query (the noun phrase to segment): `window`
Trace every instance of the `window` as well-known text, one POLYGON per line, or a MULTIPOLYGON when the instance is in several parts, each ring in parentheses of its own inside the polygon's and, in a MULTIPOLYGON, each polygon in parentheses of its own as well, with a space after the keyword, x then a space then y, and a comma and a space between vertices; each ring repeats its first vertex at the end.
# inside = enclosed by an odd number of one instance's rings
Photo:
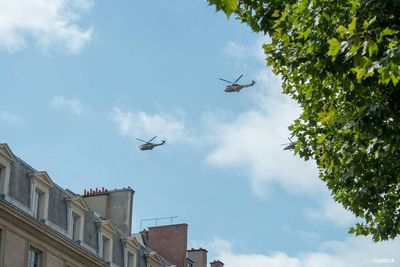
POLYGON ((106 237, 103 235, 102 237, 103 241, 102 252, 103 258, 106 262, 111 261, 110 252, 111 254, 111 243, 110 239, 106 237))
POLYGON ((5 183, 5 167, 0 164, 0 194, 4 194, 5 192, 4 193, 5 189, 4 191, 5 183))
POLYGON ((74 241, 81 240, 81 216, 73 212, 72 215, 72 238, 74 241))
POLYGON ((51 189, 55 186, 51 179, 46 172, 34 172, 30 174, 31 180, 31 190, 32 194, 31 199, 31 208, 32 214, 35 218, 47 223, 48 215, 49 194, 51 189))
POLYGON ((35 190, 34 199, 34 217, 37 219, 44 219, 45 201, 45 193, 37 189, 35 190))
POLYGON ((66 199, 66 200, 68 204, 68 228, 69 236, 72 240, 77 241, 83 241, 83 237, 84 233, 83 231, 84 227, 85 212, 89 211, 89 209, 85 202, 82 198, 78 196, 73 196, 75 197, 70 197, 66 199))
POLYGON ((126 266, 131 267, 135 267, 136 265, 136 255, 132 253, 128 252, 128 265, 126 266))
POLYGON ((30 246, 28 253, 28 267, 38 267, 42 266, 42 253, 39 251, 31 247, 30 246))
POLYGON ((98 248, 99 248, 98 252, 100 257, 101 257, 107 262, 112 262, 113 240, 113 236, 117 234, 116 228, 113 225, 110 220, 103 220, 99 222, 96 222, 96 226, 98 229, 99 237, 98 239, 99 243, 98 248))
POLYGON ((2 194, 7 195, 9 191, 10 168, 11 164, 16 160, 15 157, 12 152, 9 148, 7 144, 0 144, 0 194, 2 194))

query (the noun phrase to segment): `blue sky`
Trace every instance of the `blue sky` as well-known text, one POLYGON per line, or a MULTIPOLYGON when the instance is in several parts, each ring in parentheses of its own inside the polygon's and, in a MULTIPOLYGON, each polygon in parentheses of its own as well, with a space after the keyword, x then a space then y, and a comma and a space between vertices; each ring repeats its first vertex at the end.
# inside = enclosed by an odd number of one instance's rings
POLYGON ((203 1, 151 1, 29 0, 0 0, 0 69, 1 81, 0 132, 1 142, 8 143, 14 153, 38 170, 46 170, 55 182, 78 193, 89 188, 104 187, 111 189, 130 186, 135 190, 134 217, 134 232, 138 231, 140 219, 178 215, 175 223, 189 223, 189 247, 203 246, 209 250, 209 260, 219 258, 228 266, 369 266, 376 263, 376 259, 392 259, 398 262, 395 252, 400 246, 398 240, 373 245, 369 238, 355 238, 347 234, 347 229, 354 221, 353 216, 334 203, 318 176, 314 162, 305 162, 279 146, 287 141, 287 127, 299 112, 295 102, 280 93, 280 79, 266 68, 261 45, 267 38, 250 32, 248 27, 215 11, 203 1), (233 80, 243 73, 242 83, 256 80, 257 85, 238 93, 227 94, 223 90, 225 85, 218 77, 233 80), (136 138, 149 139, 156 135, 168 144, 149 152, 138 151, 136 138))

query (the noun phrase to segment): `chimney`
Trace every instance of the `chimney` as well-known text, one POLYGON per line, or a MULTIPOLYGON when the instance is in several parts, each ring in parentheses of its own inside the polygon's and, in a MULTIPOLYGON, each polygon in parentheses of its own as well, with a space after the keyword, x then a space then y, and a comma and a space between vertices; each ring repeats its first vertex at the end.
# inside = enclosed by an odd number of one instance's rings
POLYGON ((109 219, 118 229, 122 231, 125 236, 129 237, 131 236, 132 222, 133 198, 135 192, 131 189, 118 189, 109 191, 103 187, 102 189, 97 188, 94 190, 90 189, 89 193, 84 196, 84 200, 91 210, 95 212, 105 219, 109 219))
POLYGON ((210 262, 210 266, 213 267, 223 267, 224 265, 224 263, 218 260, 214 260, 213 262, 210 262))
POLYGON ((193 267, 207 267, 208 260, 207 259, 207 255, 208 251, 205 249, 200 247, 199 249, 195 249, 193 248, 189 250, 188 251, 188 257, 193 263, 193 267))
POLYGON ((176 224, 174 225, 167 225, 163 226, 149 227, 147 231, 147 241, 150 248, 158 252, 161 256, 165 258, 170 262, 178 267, 186 267, 187 241, 188 224, 176 224))

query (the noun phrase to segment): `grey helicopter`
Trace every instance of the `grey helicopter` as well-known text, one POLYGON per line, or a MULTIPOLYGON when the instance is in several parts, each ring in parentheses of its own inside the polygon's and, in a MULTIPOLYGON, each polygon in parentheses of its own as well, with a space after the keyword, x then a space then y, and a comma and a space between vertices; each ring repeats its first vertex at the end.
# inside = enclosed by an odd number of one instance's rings
POLYGON ((152 141, 158 136, 154 136, 153 138, 148 141, 145 141, 141 139, 137 138, 135 139, 142 142, 144 142, 145 143, 141 145, 140 144, 139 149, 143 151, 146 150, 152 150, 154 147, 163 145, 167 142, 164 140, 161 141, 163 142, 156 144, 158 143, 151 143, 151 141, 152 141))
POLYGON ((281 146, 285 146, 283 150, 290 150, 290 151, 295 149, 296 143, 296 141, 293 141, 289 138, 288 138, 290 142, 290 143, 281 144, 281 146))
POLYGON ((255 81, 253 80, 250 84, 244 85, 237 84, 237 83, 243 76, 243 74, 233 82, 220 78, 219 79, 223 81, 231 84, 232 85, 227 85, 224 91, 227 92, 239 92, 244 88, 249 87, 255 85, 255 81))

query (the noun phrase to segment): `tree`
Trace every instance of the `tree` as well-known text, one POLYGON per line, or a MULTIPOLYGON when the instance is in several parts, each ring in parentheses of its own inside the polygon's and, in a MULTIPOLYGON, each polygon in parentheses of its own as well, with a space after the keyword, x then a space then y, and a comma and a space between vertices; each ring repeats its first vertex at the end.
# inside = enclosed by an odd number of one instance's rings
POLYGON ((266 56, 267 64, 273 68, 274 73, 281 75, 283 83, 283 92, 297 101, 302 108, 302 113, 289 128, 293 137, 297 138, 295 152, 306 160, 311 158, 315 160, 319 169, 320 178, 325 181, 335 200, 362 219, 362 223, 358 223, 348 231, 357 235, 371 235, 376 242, 395 238, 400 232, 400 41, 400 0, 394 0, 207 0, 219 10, 223 9, 229 17, 232 13, 241 21, 248 24, 253 31, 268 34, 271 38, 271 42, 263 46, 266 56))

